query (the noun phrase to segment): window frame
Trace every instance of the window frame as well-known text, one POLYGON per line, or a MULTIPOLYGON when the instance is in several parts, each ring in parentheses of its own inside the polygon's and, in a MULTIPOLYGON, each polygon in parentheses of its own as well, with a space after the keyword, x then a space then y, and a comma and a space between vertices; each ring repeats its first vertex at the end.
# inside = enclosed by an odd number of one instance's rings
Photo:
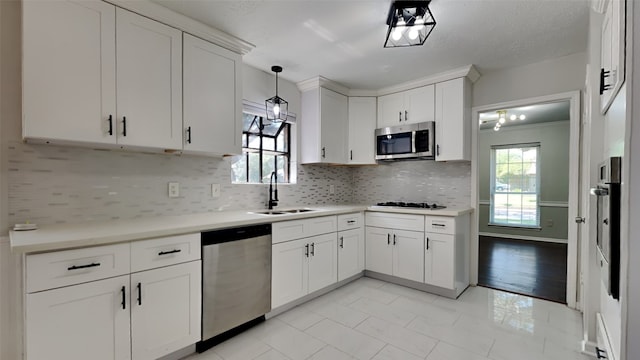
MULTIPOLYGON (((491 145, 491 152, 490 185, 490 193, 489 226, 493 226, 513 228, 520 228, 541 230, 540 197, 541 184, 540 179, 541 160, 540 162, 541 147, 538 141, 533 143, 525 143, 498 145, 491 145), (530 191, 526 192, 521 191, 515 192, 510 189, 506 191, 497 191, 495 185, 497 181, 496 177, 497 161, 496 157, 497 150, 512 149, 529 149, 536 148, 536 169, 535 192, 530 191), (535 195, 536 201, 536 223, 531 225, 521 223, 523 220, 522 211, 524 207, 521 201, 520 208, 521 213, 519 224, 495 221, 495 209, 496 202, 495 197, 497 194, 516 195, 524 196, 525 195, 535 195)), ((521 158, 520 164, 525 163, 521 158)), ((524 173, 520 176, 524 177, 524 173)))

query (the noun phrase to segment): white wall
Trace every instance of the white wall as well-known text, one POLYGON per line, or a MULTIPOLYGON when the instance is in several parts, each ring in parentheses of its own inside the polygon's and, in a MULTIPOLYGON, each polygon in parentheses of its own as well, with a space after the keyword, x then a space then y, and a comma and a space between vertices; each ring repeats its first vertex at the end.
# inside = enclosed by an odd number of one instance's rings
POLYGON ((480 106, 565 92, 582 89, 584 85, 585 77, 584 69, 586 62, 586 53, 577 53, 570 55, 519 67, 504 69, 483 74, 473 86, 473 107, 480 106))

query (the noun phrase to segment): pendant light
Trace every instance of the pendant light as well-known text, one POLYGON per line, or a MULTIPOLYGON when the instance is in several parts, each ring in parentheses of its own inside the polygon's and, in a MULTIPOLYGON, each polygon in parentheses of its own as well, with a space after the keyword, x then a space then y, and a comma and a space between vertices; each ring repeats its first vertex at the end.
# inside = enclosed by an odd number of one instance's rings
POLYGON ((276 93, 274 97, 270 98, 265 101, 267 117, 267 120, 274 122, 281 122, 286 121, 288 113, 288 102, 280 97, 278 95, 278 74, 283 70, 281 66, 272 66, 271 69, 275 73, 276 79, 276 93))

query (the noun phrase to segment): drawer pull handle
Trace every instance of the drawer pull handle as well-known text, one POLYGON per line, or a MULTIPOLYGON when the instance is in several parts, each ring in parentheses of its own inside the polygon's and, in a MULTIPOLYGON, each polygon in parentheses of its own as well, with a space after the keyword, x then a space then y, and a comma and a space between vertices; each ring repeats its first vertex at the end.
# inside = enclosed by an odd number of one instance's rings
POLYGON ((349 224, 353 224, 357 222, 354 220, 348 220, 347 223, 349 224))
POLYGON ((161 251, 157 254, 160 256, 172 254, 181 252, 181 249, 173 249, 175 250, 165 251, 161 251))
POLYGON ((137 285, 138 297, 137 299, 138 305, 141 305, 142 303, 141 284, 142 283, 138 283, 137 285))
POLYGON ((432 226, 443 227, 447 226, 444 224, 442 224, 432 223, 432 226))
POLYGON ((68 266, 68 271, 76 270, 81 269, 89 268, 93 267, 97 267, 101 265, 100 263, 90 263, 92 264, 80 265, 76 265, 69 267, 68 266))
POLYGON ((126 287, 124 286, 122 286, 121 291, 122 295, 122 299, 121 303, 123 311, 125 308, 126 310, 126 287))

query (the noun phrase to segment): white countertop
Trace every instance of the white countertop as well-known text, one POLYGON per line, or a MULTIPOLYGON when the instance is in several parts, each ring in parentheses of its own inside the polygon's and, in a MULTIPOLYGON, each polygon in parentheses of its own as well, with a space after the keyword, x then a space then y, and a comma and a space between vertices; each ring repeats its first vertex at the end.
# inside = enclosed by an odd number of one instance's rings
POLYGON ((175 216, 163 216, 147 218, 93 222, 59 224, 43 226, 36 230, 24 231, 10 231, 11 250, 15 253, 28 253, 49 251, 108 244, 198 232, 217 229, 283 221, 369 210, 376 211, 427 215, 456 216, 471 212, 473 209, 454 209, 430 210, 359 205, 337 205, 333 206, 315 206, 303 207, 316 210, 302 213, 275 215, 266 215, 251 213, 266 210, 262 209, 251 211, 244 210, 234 211, 213 212, 175 216))

